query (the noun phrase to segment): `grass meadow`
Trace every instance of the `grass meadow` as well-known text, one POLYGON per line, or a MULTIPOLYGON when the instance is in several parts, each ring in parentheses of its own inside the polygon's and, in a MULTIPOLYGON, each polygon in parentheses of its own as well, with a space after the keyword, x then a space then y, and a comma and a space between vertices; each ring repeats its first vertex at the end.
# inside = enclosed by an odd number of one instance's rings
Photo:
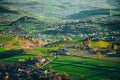
POLYGON ((47 68, 52 68, 52 70, 59 73, 63 73, 65 72, 69 74, 69 76, 77 78, 81 78, 82 77, 86 80, 120 80, 120 75, 119 77, 120 69, 120 62, 118 61, 117 61, 101 60, 89 58, 74 56, 59 56, 59 58, 54 60, 54 61, 49 64, 43 68, 49 69, 47 68))

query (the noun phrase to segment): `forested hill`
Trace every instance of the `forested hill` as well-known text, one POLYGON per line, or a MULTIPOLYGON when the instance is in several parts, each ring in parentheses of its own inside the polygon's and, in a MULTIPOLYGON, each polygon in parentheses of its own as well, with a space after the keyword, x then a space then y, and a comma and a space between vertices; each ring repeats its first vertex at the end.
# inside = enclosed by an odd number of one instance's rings
POLYGON ((11 13, 18 14, 18 11, 13 7, 12 7, 5 5, 0 4, 0 12, 3 13, 11 13))
POLYGON ((36 21, 38 20, 32 17, 24 16, 18 19, 19 20, 13 21, 10 25, 9 23, 10 26, 17 25, 18 24, 19 26, 19 23, 26 22, 24 21, 28 22, 26 21, 33 22, 31 21, 36 21))
POLYGON ((120 19, 119 21, 120 17, 119 15, 115 15, 110 17, 109 16, 107 17, 91 19, 83 20, 75 20, 68 22, 68 21, 60 23, 50 23, 38 20, 32 17, 25 16, 20 18, 17 20, 11 23, 6 29, 2 30, 2 33, 5 33, 9 35, 12 34, 10 35, 15 35, 15 34, 17 35, 28 36, 32 37, 37 38, 41 37, 41 35, 50 36, 69 36, 73 35, 77 36, 82 34, 85 35, 99 34, 101 32, 103 33, 107 31, 107 32, 118 31, 120 30, 120 19))
MULTIPOLYGON (((8 27, 2 30, 1 29, 1 33, 4 33, 8 35, 20 35, 25 36, 38 37, 38 35, 42 32, 40 31, 44 31, 44 29, 48 29, 49 25, 45 22, 40 20, 37 20, 37 19, 33 17, 24 16, 18 19, 19 20, 14 21, 7 26, 8 27)), ((6 26, 1 26, 4 27, 6 26)))
POLYGON ((51 16, 54 17, 63 17, 69 15, 73 15, 71 14, 77 13, 81 11, 91 10, 102 9, 115 9, 119 7, 119 0, 58 0, 60 1, 56 0, 1 0, 0 4, 3 4, 15 7, 21 10, 25 11, 29 13, 31 13, 35 15, 40 16, 42 15, 48 17, 48 16, 51 17, 51 16))
POLYGON ((4 4, 0 4, 0 25, 7 25, 14 21, 15 21, 19 18, 23 16, 28 15, 27 12, 24 11, 17 8, 13 6, 4 4))
POLYGON ((93 18, 104 17, 116 15, 114 12, 118 13, 116 12, 120 13, 120 9, 98 9, 96 10, 90 10, 82 11, 78 13, 73 14, 66 17, 68 19, 84 19, 93 18))
POLYGON ((119 27, 120 19, 120 12, 118 0, 59 0, 61 1, 55 0, 1 0, 0 5, 0 33, 11 35, 17 34, 16 35, 28 36, 36 38, 40 38, 41 36, 45 38, 47 38, 51 36, 57 36, 58 38, 58 35, 63 36, 79 36, 84 35, 85 37, 91 35, 96 34, 102 32, 102 33, 106 31, 108 32, 115 31, 120 31, 119 27))

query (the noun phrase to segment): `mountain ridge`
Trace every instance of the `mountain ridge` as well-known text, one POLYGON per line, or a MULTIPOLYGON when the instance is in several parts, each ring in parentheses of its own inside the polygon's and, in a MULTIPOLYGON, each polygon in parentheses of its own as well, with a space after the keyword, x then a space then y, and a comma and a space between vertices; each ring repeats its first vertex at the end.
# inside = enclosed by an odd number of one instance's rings
POLYGON ((51 16, 53 17, 57 17, 59 18, 74 14, 74 13, 78 13, 78 12, 87 10, 102 9, 100 8, 107 9, 114 9, 118 7, 119 5, 118 1, 117 3, 118 0, 110 0, 112 1, 106 0, 84 0, 86 1, 82 0, 59 0, 61 1, 53 0, 49 0, 51 1, 46 0, 42 1, 43 0, 27 0, 23 1, 17 0, 2 0, 1 3, 13 6, 22 10, 24 10, 30 13, 34 14, 39 15, 39 14, 51 17, 51 16))
MULTIPOLYGON (((120 9, 98 9, 96 10, 91 10, 81 11, 81 12, 70 15, 69 15, 64 18, 69 19, 85 19, 95 17, 99 16, 97 17, 101 16, 102 18, 102 16, 105 17, 112 15, 112 11, 111 13, 112 10, 115 11, 120 11, 120 9)), ((113 13, 113 15, 114 15, 114 14, 113 13)))

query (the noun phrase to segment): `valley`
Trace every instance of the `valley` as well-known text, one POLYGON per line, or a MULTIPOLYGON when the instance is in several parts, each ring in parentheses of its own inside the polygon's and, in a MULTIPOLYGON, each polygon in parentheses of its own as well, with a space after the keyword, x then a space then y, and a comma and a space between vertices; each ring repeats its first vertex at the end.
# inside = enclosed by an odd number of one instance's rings
POLYGON ((22 1, 24 0, 0 0, 0 80, 120 80, 120 75, 119 77, 120 69, 120 29, 120 5, 119 0, 110 0, 112 1, 106 0, 59 0, 61 1, 53 0, 28 0, 22 1))

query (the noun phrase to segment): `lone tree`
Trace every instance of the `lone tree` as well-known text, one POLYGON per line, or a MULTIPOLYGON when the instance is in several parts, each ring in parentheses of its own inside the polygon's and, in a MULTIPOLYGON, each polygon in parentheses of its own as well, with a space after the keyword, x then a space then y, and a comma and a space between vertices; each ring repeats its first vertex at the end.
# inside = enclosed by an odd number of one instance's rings
POLYGON ((116 44, 112 43, 111 48, 113 51, 115 49, 115 45, 116 44))
POLYGON ((96 55, 96 56, 98 59, 102 59, 102 55, 101 52, 97 52, 96 55))

